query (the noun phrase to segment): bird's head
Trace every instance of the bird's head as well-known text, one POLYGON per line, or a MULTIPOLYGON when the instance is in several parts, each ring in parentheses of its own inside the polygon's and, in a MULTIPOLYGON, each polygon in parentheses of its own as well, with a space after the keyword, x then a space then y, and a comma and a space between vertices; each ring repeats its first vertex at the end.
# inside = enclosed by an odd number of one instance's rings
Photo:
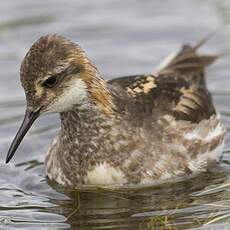
POLYGON ((112 115, 114 107, 111 94, 106 86, 106 82, 101 77, 96 67, 92 64, 87 56, 80 46, 63 37, 51 34, 42 37, 33 44, 23 60, 20 71, 21 82, 25 92, 27 104, 27 108, 23 122, 9 150, 6 161, 7 163, 11 159, 21 141, 31 126, 38 116, 44 113, 69 111, 76 107, 87 109, 93 106, 98 108, 107 115, 112 115))

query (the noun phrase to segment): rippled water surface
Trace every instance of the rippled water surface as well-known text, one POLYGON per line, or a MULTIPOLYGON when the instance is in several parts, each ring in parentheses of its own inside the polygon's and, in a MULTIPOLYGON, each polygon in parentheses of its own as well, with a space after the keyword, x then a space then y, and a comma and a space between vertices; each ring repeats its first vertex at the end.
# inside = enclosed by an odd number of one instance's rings
POLYGON ((47 147, 59 128, 58 116, 53 115, 41 118, 34 126, 23 142, 11 164, 5 165, 4 161, 7 150, 23 117, 25 106, 24 94, 19 81, 19 69, 21 60, 32 43, 41 35, 52 32, 66 36, 81 44, 106 78, 124 75, 149 72, 153 70, 162 58, 185 42, 193 43, 210 32, 219 29, 215 36, 201 49, 205 52, 222 54, 221 58, 208 71, 208 84, 228 131, 230 127, 230 20, 230 0, 168 0, 162 1, 140 0, 108 1, 104 0, 90 1, 70 0, 66 1, 56 0, 37 1, 29 0, 8 0, 0 2, 0 154, 0 229, 137 229, 230 229, 230 159, 229 155, 230 141, 228 132, 222 160, 219 168, 192 178, 174 183, 166 183, 147 188, 131 189, 125 189, 117 191, 101 188, 70 191, 47 181, 44 175, 44 158, 47 147))

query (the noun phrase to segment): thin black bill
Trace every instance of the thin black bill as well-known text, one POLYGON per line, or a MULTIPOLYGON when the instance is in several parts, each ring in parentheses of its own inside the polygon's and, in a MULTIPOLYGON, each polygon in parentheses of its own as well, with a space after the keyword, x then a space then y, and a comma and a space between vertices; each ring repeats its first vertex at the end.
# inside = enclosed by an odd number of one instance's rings
POLYGON ((27 109, 25 115, 24 119, 13 141, 8 151, 6 159, 6 163, 7 163, 11 160, 15 153, 17 149, 27 132, 34 122, 38 117, 40 113, 40 110, 36 111, 37 112, 31 111, 27 109))

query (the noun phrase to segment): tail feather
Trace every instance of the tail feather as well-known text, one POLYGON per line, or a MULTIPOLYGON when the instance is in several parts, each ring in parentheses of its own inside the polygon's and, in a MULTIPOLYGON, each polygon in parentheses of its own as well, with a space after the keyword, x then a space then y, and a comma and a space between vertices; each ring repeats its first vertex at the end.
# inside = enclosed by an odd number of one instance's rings
POLYGON ((195 72, 203 72, 205 68, 206 67, 214 62, 218 57, 217 55, 201 55, 196 52, 202 45, 206 43, 212 34, 210 34, 204 38, 199 41, 195 46, 185 45, 184 45, 180 51, 172 56, 162 65, 161 66, 157 72, 158 73, 169 73, 177 71, 178 72, 183 74, 195 72))

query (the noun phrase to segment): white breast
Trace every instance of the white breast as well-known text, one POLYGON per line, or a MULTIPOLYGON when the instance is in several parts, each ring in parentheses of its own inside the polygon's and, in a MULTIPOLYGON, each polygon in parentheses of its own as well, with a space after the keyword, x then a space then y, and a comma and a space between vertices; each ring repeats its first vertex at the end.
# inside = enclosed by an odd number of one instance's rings
POLYGON ((124 174, 119 168, 115 168, 109 165, 108 163, 104 162, 94 166, 96 167, 92 170, 87 172, 87 174, 84 180, 86 184, 108 185, 119 184, 125 184, 127 181, 124 174))

